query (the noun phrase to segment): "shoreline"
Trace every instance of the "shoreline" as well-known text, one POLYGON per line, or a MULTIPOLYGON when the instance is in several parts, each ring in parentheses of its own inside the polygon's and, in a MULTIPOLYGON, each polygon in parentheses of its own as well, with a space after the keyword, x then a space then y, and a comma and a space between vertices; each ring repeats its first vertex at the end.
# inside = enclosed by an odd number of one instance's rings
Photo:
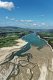
POLYGON ((50 48, 53 53, 53 51, 52 47, 48 42, 48 41, 40 37, 40 35, 38 35, 39 38, 45 41, 50 48))
MULTIPOLYGON (((3 77, 5 79, 6 76, 6 79, 13 80, 14 78, 15 75, 15 80, 21 80, 22 79, 22 75, 24 80, 28 80, 29 76, 30 78, 30 79, 37 80, 46 80, 47 77, 47 80, 51 80, 51 79, 52 75, 52 73, 51 75, 52 71, 50 74, 48 69, 51 69, 50 71, 53 70, 53 67, 52 67, 50 68, 50 64, 53 66, 53 62, 52 64, 53 60, 53 54, 49 46, 48 47, 46 43, 46 46, 45 46, 40 50, 37 49, 37 46, 35 46, 31 45, 31 48, 25 53, 30 53, 31 55, 30 57, 29 55, 27 59, 27 56, 24 56, 20 57, 16 56, 10 61, 10 65, 7 61, 7 64, 2 64, 4 65, 0 67, 0 71, 1 71, 0 73, 2 76, 0 76, 2 78, 3 77), (4 73, 6 74, 2 74, 3 69, 4 70, 5 70, 4 73), (9 68, 7 67, 6 66, 6 65, 10 67, 9 68), (29 62, 28 63, 28 58, 29 58, 29 62), (49 79, 48 76, 50 76, 51 76, 49 79), (15 74, 10 74, 13 73, 15 74), (9 75, 4 75, 7 74, 9 75), (11 76, 13 77, 8 77, 11 76), (30 76, 31 73, 31 77, 30 76), (6 67, 3 67, 4 66, 6 67), (48 75, 47 74, 48 72, 48 75)), ((20 42, 19 45, 21 44, 22 45, 23 45, 22 42, 23 41, 24 44, 24 41, 27 45, 28 41, 27 43, 26 41, 21 39, 22 40, 19 39, 20 40, 15 40, 17 41, 22 41, 20 42)), ((17 42, 16 46, 18 46, 18 44, 17 42)))
POLYGON ((12 54, 13 52, 13 55, 18 51, 22 49, 24 46, 28 44, 28 41, 27 43, 24 39, 23 41, 21 38, 15 41, 19 42, 18 43, 11 47, 6 47, 0 48, 0 65, 2 62, 3 64, 5 60, 9 58, 12 54))

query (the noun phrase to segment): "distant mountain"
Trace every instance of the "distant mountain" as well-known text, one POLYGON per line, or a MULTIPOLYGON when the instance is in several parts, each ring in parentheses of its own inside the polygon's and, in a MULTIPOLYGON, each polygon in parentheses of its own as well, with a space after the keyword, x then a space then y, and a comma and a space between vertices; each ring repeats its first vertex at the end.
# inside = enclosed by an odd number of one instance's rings
POLYGON ((34 32, 48 32, 53 33, 53 29, 34 29, 34 32))
POLYGON ((51 29, 47 30, 51 33, 53 33, 53 29, 51 29))
POLYGON ((27 31, 25 30, 29 31, 29 29, 22 28, 18 27, 7 26, 5 27, 0 27, 0 32, 12 32, 23 31, 27 31))
POLYGON ((27 31, 40 32, 49 32, 53 33, 53 29, 33 29, 27 28, 23 28, 12 26, 7 26, 5 27, 0 27, 0 33, 3 32, 12 32, 23 31, 27 31))

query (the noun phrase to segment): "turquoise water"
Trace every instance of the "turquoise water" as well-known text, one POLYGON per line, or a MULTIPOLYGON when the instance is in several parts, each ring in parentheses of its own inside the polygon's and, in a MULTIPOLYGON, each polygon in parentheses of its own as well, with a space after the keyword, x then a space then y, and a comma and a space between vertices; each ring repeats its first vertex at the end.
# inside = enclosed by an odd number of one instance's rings
POLYGON ((20 56, 23 55, 21 54, 27 51, 31 48, 30 44, 28 42, 28 44, 21 49, 22 50, 16 51, 18 52, 14 55, 20 56))
POLYGON ((29 43, 23 48, 14 55, 18 55, 19 56, 23 54, 21 53, 23 53, 30 49, 32 47, 30 45, 36 46, 40 48, 41 48, 46 45, 46 42, 42 39, 38 37, 35 33, 32 33, 27 35, 21 38, 29 43))
POLYGON ((47 44, 46 43, 43 39, 42 39, 38 37, 35 33, 30 33, 32 34, 27 35, 22 38, 23 39, 30 43, 30 44, 35 46, 42 47, 47 44))

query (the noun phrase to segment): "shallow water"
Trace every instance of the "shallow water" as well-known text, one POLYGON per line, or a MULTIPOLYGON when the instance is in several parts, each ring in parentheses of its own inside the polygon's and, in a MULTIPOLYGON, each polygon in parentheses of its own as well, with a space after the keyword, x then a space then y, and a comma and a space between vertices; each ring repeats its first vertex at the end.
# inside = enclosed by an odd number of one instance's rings
POLYGON ((23 47, 25 48, 23 48, 14 55, 17 55, 19 56, 22 55, 22 53, 23 53, 30 49, 31 46, 29 45, 37 46, 39 48, 40 47, 41 48, 46 45, 46 42, 42 39, 38 37, 35 33, 31 33, 31 34, 26 35, 23 37, 21 38, 24 40, 28 42, 29 43, 25 46, 23 47))
POLYGON ((40 47, 42 46, 42 47, 46 45, 46 42, 42 39, 38 37, 35 33, 30 33, 32 34, 27 35, 22 38, 23 39, 30 43, 32 45, 40 47))

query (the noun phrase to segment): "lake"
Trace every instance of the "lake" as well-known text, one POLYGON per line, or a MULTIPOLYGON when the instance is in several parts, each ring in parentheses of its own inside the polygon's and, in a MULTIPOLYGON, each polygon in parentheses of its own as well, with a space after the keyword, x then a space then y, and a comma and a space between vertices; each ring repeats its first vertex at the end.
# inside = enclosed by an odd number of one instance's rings
POLYGON ((36 46, 39 48, 41 48, 47 44, 48 43, 44 42, 46 41, 38 37, 39 36, 34 33, 33 33, 26 35, 21 38, 29 43, 25 46, 23 47, 25 48, 23 48, 15 54, 18 56, 23 55, 21 54, 25 52, 31 48, 31 45, 36 46))

